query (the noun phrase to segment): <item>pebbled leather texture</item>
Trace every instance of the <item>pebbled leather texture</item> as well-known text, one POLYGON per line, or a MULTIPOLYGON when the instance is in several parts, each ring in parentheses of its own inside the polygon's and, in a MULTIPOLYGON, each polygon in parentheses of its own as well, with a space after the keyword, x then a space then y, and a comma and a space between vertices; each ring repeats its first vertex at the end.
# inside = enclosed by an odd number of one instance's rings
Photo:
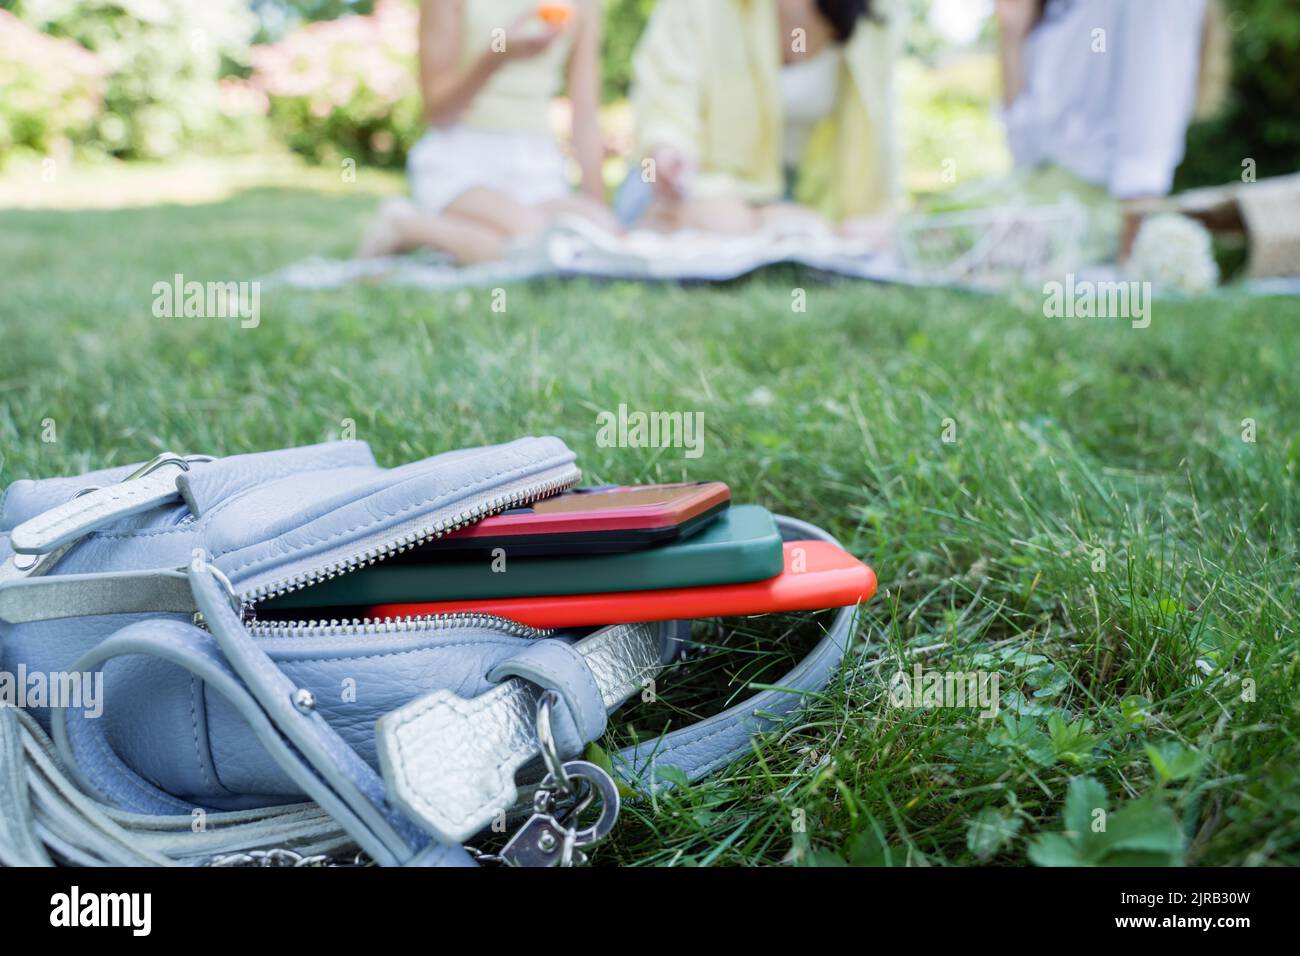
POLYGON ((0 496, 0 532, 9 532, 22 523, 66 502, 79 492, 90 487, 101 487, 119 482, 139 468, 140 464, 129 464, 90 472, 77 476, 67 476, 36 479, 17 479, 0 496))
MULTIPOLYGON (((93 530, 73 543, 51 572, 56 576, 80 573, 182 569, 210 551, 210 518, 195 518, 181 496, 174 494, 150 510, 112 521, 93 530)), ((159 618, 188 622, 190 614, 159 615, 143 614, 91 614, 74 619, 15 623, 0 620, 0 667, 12 671, 22 662, 28 669, 49 672, 67 670, 73 661, 123 627, 135 621, 159 618)), ((138 463, 79 476, 15 481, 6 491, 0 507, 0 559, 6 567, 14 554, 10 532, 19 525, 65 503, 82 488, 120 483, 142 465, 138 463)), ((302 499, 309 500, 320 484, 317 477, 338 472, 337 466, 355 466, 359 442, 336 442, 266 454, 274 461, 273 475, 283 476, 289 460, 297 461, 306 469, 296 475, 302 499)), ((262 455, 248 455, 191 465, 190 479, 233 472, 244 475, 255 472, 262 455)), ((373 482, 384 470, 374 466, 352 482, 373 482)), ((42 726, 49 727, 49 711, 43 707, 29 710, 42 726)), ((235 507, 243 495, 236 494, 228 507, 235 507)), ((244 496, 256 489, 245 482, 244 496)))
POLYGON ((353 469, 356 474, 374 475, 379 468, 367 444, 360 441, 341 441, 330 443, 261 453, 237 455, 219 459, 181 474, 176 483, 194 517, 201 518, 211 508, 234 499, 255 487, 293 475, 309 472, 332 472, 353 469))
POLYGON ((279 732, 297 750, 379 837, 400 853, 404 844, 417 848, 421 844, 410 824, 389 806, 379 775, 354 752, 313 706, 305 708, 294 705, 295 694, 301 691, 271 660, 246 631, 212 571, 207 565, 189 570, 195 596, 217 646, 279 732))
MULTIPOLYGON (((91 671, 115 659, 136 655, 161 659, 189 672, 232 702, 244 714, 246 743, 270 749, 303 790, 345 828, 372 857, 381 863, 403 863, 425 847, 408 848, 384 827, 377 832, 358 816, 353 806, 337 792, 332 780, 309 762, 284 737, 220 653, 212 636, 191 625, 156 620, 129 626, 102 643, 77 662, 77 666, 91 671)), ((59 751, 90 791, 101 793, 119 806, 137 813, 189 815, 193 806, 158 788, 117 755, 105 742, 103 721, 89 719, 79 710, 58 710, 54 722, 54 739, 59 751)))
MULTIPOLYGON (((529 641, 492 628, 472 628, 446 634, 438 633, 319 639, 289 638, 257 641, 273 662, 295 686, 307 688, 315 698, 318 712, 365 762, 377 768, 375 722, 386 713, 438 688, 472 696, 491 687, 484 675, 497 663, 514 655, 529 641)), ((239 714, 220 699, 207 695, 200 706, 206 713, 216 779, 201 791, 183 791, 200 800, 222 801, 229 794, 260 794, 279 799, 297 796, 301 792, 262 748, 247 747, 239 714)), ((178 748, 173 762, 176 774, 194 765, 194 759, 178 748)))
MULTIPOLYGON (((517 801, 515 773, 539 752, 535 711, 541 686, 520 678, 510 678, 485 693, 468 700, 441 689, 383 716, 378 724, 379 759, 391 798, 443 842, 458 842, 471 837, 517 801)), ((613 625, 572 646, 588 678, 593 680, 606 707, 616 707, 641 688, 643 680, 657 672, 663 643, 660 624, 613 625)), ((570 757, 581 744, 600 735, 572 735, 567 747, 561 742, 561 756, 570 757)), ((560 691, 561 700, 571 695, 560 691)))
POLYGON ((208 559, 222 570, 242 593, 372 551, 375 540, 414 540, 418 532, 436 523, 435 513, 446 511, 460 514, 467 504, 511 486, 524 487, 551 473, 568 473, 577 481, 574 455, 556 438, 528 438, 475 452, 441 456, 389 470, 375 470, 366 481, 354 468, 315 474, 309 484, 296 474, 259 485, 236 499, 238 506, 212 507, 206 514, 208 559))

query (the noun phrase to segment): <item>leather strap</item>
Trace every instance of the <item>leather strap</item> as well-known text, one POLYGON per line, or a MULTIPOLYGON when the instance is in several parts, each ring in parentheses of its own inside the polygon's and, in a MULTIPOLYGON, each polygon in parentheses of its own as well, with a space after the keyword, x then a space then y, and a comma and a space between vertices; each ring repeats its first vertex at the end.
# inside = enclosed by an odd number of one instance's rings
MULTIPOLYGON (((619 774, 630 785, 645 790, 665 785, 655 772, 661 767, 672 767, 693 781, 727 765, 751 749, 754 735, 779 727, 785 717, 801 708, 808 698, 826 686, 840 666, 853 638, 857 607, 845 607, 837 612, 826 635, 797 666, 775 683, 779 689, 765 690, 707 719, 618 752, 612 759, 619 774)), ((784 541, 818 539, 839 545, 835 538, 816 526, 794 518, 779 515, 775 518, 784 541)))
POLYGON ((487 675, 489 680, 500 682, 511 677, 519 677, 538 686, 555 690, 564 704, 563 722, 557 733, 560 750, 575 753, 585 742, 598 739, 604 733, 607 723, 607 713, 602 690, 585 661, 582 652, 566 641, 549 639, 533 642, 518 654, 494 667, 487 675))
POLYGON ((196 608, 189 580, 185 572, 177 569, 36 576, 0 583, 0 621, 13 624, 106 614, 145 613, 193 613, 196 608))
MULTIPOLYGON (((12 767, 25 769, 32 827, 23 831, 0 828, 0 860, 27 859, 32 864, 51 865, 50 853, 65 862, 84 866, 195 865, 223 855, 290 847, 302 858, 338 853, 356 842, 323 808, 310 803, 206 814, 204 827, 196 829, 192 813, 146 814, 132 812, 104 803, 78 786, 70 776, 53 744, 30 714, 16 708, 0 708, 0 723, 13 717, 22 741, 18 754, 0 745, 0 771, 12 767), (38 840, 45 858, 31 857, 30 840, 38 840)), ((6 792, 4 807, 16 806, 6 792)))
MULTIPOLYGON (((157 620, 129 626, 101 643, 74 665, 77 670, 95 671, 116 655, 151 654, 183 666, 234 705, 264 747, 308 794, 348 831, 370 856, 382 863, 464 863, 458 854, 431 850, 426 830, 442 843, 453 847, 490 823, 495 814, 512 806, 516 800, 515 771, 539 752, 534 712, 539 689, 557 689, 573 727, 563 745, 568 756, 604 731, 604 712, 638 691, 657 670, 678 630, 673 623, 621 625, 606 628, 571 647, 553 639, 534 644, 500 667, 501 676, 518 673, 472 702, 442 690, 382 717, 376 731, 387 787, 320 715, 294 706, 295 687, 247 634, 219 582, 206 567, 191 570, 188 578, 211 635, 183 622, 157 620)), ((111 752, 100 722, 55 714, 55 740, 86 786, 125 808, 144 813, 185 814, 192 808, 144 781, 111 752)))
POLYGON ((436 691, 382 717, 377 724, 378 755, 390 798, 443 842, 461 842, 483 829, 517 802, 516 772, 540 753, 535 719, 539 688, 558 692, 574 728, 558 738, 562 756, 572 756, 584 743, 597 739, 604 730, 603 714, 641 689, 644 681, 658 672, 666 645, 676 642, 676 622, 612 625, 575 644, 563 654, 550 647, 537 654, 527 651, 493 671, 498 677, 518 673, 528 677, 511 677, 477 698, 465 699, 445 690, 436 691), (588 711, 598 707, 603 717, 597 722, 588 711), (587 712, 574 718, 575 709, 587 712))
MULTIPOLYGON (((66 501, 34 515, 14 528, 8 541, 13 552, 0 566, 0 598, 11 585, 43 579, 71 548, 91 532, 129 516, 142 513, 183 497, 177 483, 196 463, 213 461, 207 456, 182 457, 166 451, 108 486, 85 488, 66 501)), ((23 623, 69 616, 62 610, 70 603, 66 593, 33 591, 11 596, 18 618, 8 623, 23 623)), ((127 594, 123 589, 101 588, 100 597, 121 603, 120 610, 111 606, 101 613, 131 613, 140 610, 146 596, 127 594)), ((158 598, 175 600, 175 586, 158 598)))
MULTIPOLYGON (((95 647, 74 666, 93 671, 115 657, 139 654, 155 656, 182 666, 238 709, 259 743, 273 756, 309 797, 317 803, 375 859, 389 865, 402 862, 413 853, 396 839, 379 835, 338 793, 333 785, 288 742, 220 654, 212 637, 192 625, 175 621, 151 621, 128 626, 95 647)), ((136 813, 188 816, 194 807, 153 787, 119 759, 106 741, 104 721, 86 719, 80 712, 54 711, 54 741, 63 760, 87 791, 103 795, 110 803, 136 813)))
POLYGON ((23 740, 17 708, 0 704, 0 864, 6 867, 25 866, 50 866, 52 862, 36 835, 23 754, 23 740))
POLYGON ((297 688, 254 641, 231 606, 229 596, 207 565, 189 570, 195 600, 221 652, 278 731, 386 848, 386 855, 405 863, 414 851, 422 850, 429 839, 388 803, 382 780, 314 709, 303 710, 294 704, 297 688))
POLYGON ((18 525, 12 532, 11 545, 16 552, 24 554, 43 554, 69 543, 106 524, 147 511, 179 497, 176 481, 178 475, 189 469, 189 463, 179 457, 171 456, 148 464, 141 470, 150 469, 145 473, 81 494, 18 525))

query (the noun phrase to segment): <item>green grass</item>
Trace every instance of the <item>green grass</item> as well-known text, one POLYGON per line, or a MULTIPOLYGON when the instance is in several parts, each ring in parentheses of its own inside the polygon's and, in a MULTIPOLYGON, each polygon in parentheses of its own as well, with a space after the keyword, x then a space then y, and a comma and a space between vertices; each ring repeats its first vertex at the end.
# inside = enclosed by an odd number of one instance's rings
MULTIPOLYGON (((258 329, 229 320, 153 318, 151 285, 180 271, 189 279, 250 279, 307 255, 350 250, 373 197, 280 188, 246 191, 216 204, 105 211, 0 213, 4 292, 0 305, 0 483, 145 459, 161 449, 226 454, 330 439, 350 418, 384 463, 534 432, 563 436, 593 482, 725 478, 737 497, 823 524, 877 569, 881 584, 842 676, 788 732, 761 740, 753 755, 703 783, 630 807, 615 837, 595 854, 597 864, 837 862, 884 863, 1158 862, 1271 864, 1300 862, 1300 747, 1297 740, 1297 464, 1300 459, 1300 301, 1239 299, 1156 303, 1152 327, 1137 331, 1120 319, 1045 320, 1039 302, 826 281, 787 269, 718 287, 544 282, 509 288, 505 313, 492 312, 490 290, 438 294, 364 286, 330 293, 266 292, 258 329), (1023 693, 1023 707, 987 721, 972 710, 891 707, 889 679, 918 661, 926 668, 997 671, 1005 698, 1023 693), (708 432, 703 454, 597 447, 596 413, 624 402, 637 409, 703 411, 708 432), (1107 833, 1090 832, 1094 809, 1109 808, 1107 833), (791 311, 793 287, 807 288, 807 312, 791 311), (54 419, 57 442, 41 441, 44 420, 54 419), (1256 442, 1243 441, 1243 419, 1255 420, 1256 442)), ((660 702, 630 708, 619 733, 644 735, 742 696, 745 682, 775 683, 791 656, 816 638, 819 618, 797 617, 700 630, 706 649, 662 678, 660 702)))

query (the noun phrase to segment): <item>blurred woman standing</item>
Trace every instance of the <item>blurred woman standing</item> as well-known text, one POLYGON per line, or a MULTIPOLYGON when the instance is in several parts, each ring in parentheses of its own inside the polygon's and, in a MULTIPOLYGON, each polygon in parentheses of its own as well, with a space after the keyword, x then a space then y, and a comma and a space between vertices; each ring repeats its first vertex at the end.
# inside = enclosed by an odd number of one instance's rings
POLYGON ((535 0, 421 0, 419 35, 420 82, 428 131, 407 157, 412 199, 385 202, 362 241, 361 255, 383 255, 423 246, 448 253, 460 263, 499 259, 510 242, 534 237, 559 215, 574 214, 612 231, 619 227, 603 203, 602 148, 597 122, 600 81, 600 3, 596 0, 538 4, 535 0), (565 158, 550 127, 551 101, 566 81, 572 109, 571 143, 581 175, 581 191, 575 195, 569 187, 565 158))

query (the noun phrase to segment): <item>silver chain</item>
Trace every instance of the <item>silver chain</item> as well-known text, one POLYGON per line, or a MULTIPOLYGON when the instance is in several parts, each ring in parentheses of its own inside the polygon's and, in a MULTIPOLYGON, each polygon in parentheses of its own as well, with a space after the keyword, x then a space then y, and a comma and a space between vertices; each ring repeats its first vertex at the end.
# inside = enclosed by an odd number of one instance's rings
POLYGON ((215 868, 252 867, 306 868, 327 867, 361 867, 370 866, 374 864, 363 852, 358 852, 350 859, 332 857, 326 854, 304 855, 286 848, 266 849, 217 855, 210 858, 202 865, 215 868))

